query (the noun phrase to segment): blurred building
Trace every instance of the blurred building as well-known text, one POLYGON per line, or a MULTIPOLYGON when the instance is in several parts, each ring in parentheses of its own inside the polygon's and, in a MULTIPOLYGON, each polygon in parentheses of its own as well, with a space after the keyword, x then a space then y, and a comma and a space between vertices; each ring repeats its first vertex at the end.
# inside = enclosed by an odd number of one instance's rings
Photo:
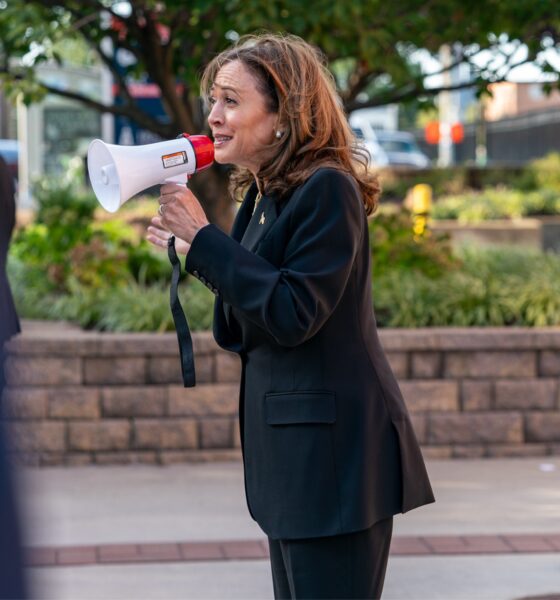
POLYGON ((554 89, 548 96, 543 89, 542 83, 530 83, 500 82, 488 86, 492 96, 485 101, 485 120, 490 121, 495 121, 510 117, 514 117, 528 113, 537 111, 541 112, 556 109, 560 110, 560 91, 554 89))
MULTIPOLYGON (((17 107, 17 137, 19 141, 19 186, 18 199, 20 207, 27 207, 33 205, 32 192, 33 182, 45 175, 57 176, 65 171, 67 160, 75 156, 84 157, 91 139, 101 137, 112 137, 112 119, 108 121, 96 110, 76 101, 54 94, 49 94, 40 102, 26 107, 20 102, 17 107)), ((104 101, 111 94, 110 85, 103 70, 99 68, 61 68, 54 64, 46 64, 38 67, 38 78, 50 86, 63 90, 73 91, 97 101, 104 101)))

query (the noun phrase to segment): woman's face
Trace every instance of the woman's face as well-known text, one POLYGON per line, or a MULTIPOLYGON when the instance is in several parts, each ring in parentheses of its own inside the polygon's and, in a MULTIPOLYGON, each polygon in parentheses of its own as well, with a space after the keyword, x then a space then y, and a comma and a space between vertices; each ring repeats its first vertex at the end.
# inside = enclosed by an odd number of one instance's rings
POLYGON ((255 78, 240 61, 236 60, 224 65, 218 72, 210 92, 211 111, 208 117, 214 140, 215 160, 219 163, 232 164, 249 169, 253 174, 257 173, 263 160, 267 158, 277 125, 277 114, 268 111, 265 96, 258 90, 255 78))

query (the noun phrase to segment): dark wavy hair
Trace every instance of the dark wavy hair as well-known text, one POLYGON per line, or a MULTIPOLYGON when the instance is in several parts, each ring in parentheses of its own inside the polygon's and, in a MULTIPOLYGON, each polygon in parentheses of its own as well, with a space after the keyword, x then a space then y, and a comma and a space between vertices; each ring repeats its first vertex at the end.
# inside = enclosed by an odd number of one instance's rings
MULTIPOLYGON (((206 66, 201 81, 202 98, 207 99, 218 71, 226 64, 239 60, 255 78, 259 90, 265 97, 269 111, 278 115, 283 133, 282 137, 271 142, 271 157, 262 165, 257 175, 267 193, 282 196, 306 181, 320 167, 333 167, 354 177, 361 191, 367 214, 374 213, 381 190, 377 176, 368 169, 368 153, 358 145, 347 120, 335 87, 334 79, 327 67, 325 58, 318 49, 294 35, 261 34, 242 37, 235 45, 219 54, 206 66)), ((230 175, 230 189, 237 198, 255 179, 247 169, 235 168, 230 175)))

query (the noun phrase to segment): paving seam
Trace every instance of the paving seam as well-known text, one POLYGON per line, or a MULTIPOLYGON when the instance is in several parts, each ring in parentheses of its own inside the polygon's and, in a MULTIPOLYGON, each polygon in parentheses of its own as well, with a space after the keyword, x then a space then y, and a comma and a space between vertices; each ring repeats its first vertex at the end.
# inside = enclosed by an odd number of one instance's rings
MULTIPOLYGON (((24 550, 26 566, 31 567, 49 567, 150 563, 245 560, 255 560, 269 558, 267 539, 243 539, 241 540, 221 540, 213 541, 145 543, 134 542, 114 544, 63 546, 43 546, 29 547, 24 550)), ((457 536, 443 535, 403 536, 394 536, 392 540, 391 556, 434 556, 543 553, 560 553, 560 533, 557 534, 510 534, 457 536)))

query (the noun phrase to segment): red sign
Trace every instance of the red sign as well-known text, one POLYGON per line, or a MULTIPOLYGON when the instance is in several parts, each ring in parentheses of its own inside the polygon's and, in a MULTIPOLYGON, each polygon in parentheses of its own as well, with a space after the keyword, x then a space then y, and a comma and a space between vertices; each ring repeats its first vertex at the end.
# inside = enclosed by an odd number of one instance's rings
POLYGON ((456 144, 461 143, 464 139, 464 129, 462 123, 456 123, 451 126, 451 136, 452 142, 456 144))
POLYGON ((440 126, 438 121, 432 121, 427 124, 425 128, 425 139, 428 144, 438 144, 440 140, 440 126))

